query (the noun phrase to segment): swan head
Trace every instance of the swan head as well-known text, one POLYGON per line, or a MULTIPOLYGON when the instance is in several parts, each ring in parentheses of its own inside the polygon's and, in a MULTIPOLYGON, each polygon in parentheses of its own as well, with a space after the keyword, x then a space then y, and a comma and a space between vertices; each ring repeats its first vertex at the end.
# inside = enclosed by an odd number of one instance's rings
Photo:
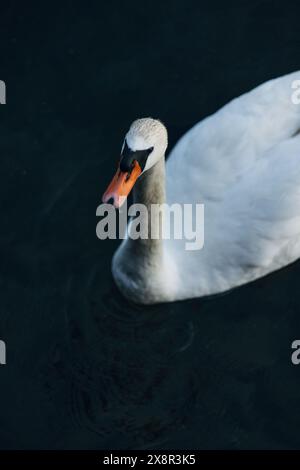
POLYGON ((168 143, 168 137, 166 128, 161 121, 151 118, 144 118, 133 121, 126 135, 122 146, 118 170, 104 194, 102 200, 105 203, 112 201, 115 207, 120 207, 130 192, 138 178, 145 172, 151 168, 162 158, 164 158, 168 143))

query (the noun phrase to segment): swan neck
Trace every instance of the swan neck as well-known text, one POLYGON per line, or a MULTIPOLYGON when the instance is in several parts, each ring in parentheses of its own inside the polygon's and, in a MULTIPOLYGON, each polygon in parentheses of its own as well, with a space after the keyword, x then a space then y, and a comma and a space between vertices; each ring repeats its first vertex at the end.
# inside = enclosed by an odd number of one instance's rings
POLYGON ((163 249, 162 230, 162 218, 153 213, 153 220, 151 220, 152 205, 159 205, 165 203, 165 160, 163 158, 150 169, 145 172, 139 179, 133 189, 133 196, 134 204, 142 204, 145 206, 141 212, 139 218, 140 226, 147 227, 148 232, 148 236, 133 239, 130 235, 131 231, 131 223, 128 227, 128 236, 115 255, 113 263, 113 270, 115 279, 121 290, 126 292, 129 297, 143 303, 143 299, 149 301, 155 298, 161 298, 163 262, 164 256, 163 249), (152 229, 156 234, 155 238, 151 236, 152 229))
POLYGON ((161 204, 165 203, 165 159, 161 158, 152 168, 148 170, 140 177, 135 186, 133 192, 133 197, 134 203, 144 204, 147 208, 150 215, 151 211, 151 204, 161 204))

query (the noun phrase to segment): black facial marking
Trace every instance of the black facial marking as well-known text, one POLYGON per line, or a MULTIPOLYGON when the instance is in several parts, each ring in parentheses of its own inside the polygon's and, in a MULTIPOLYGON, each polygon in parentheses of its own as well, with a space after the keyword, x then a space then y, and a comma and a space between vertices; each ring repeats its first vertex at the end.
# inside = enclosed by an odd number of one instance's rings
POLYGON ((121 154, 120 166, 120 170, 123 172, 131 172, 133 165, 134 160, 136 160, 139 164, 143 172, 147 159, 149 155, 152 151, 153 147, 143 150, 134 151, 128 147, 128 145, 126 139, 125 140, 124 147, 121 154))

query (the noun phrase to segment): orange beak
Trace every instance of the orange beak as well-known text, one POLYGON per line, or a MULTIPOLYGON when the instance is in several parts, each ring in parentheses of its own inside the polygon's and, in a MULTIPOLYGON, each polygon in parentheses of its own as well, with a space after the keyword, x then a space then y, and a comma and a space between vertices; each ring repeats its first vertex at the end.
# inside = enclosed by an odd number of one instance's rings
POLYGON ((113 205, 117 208, 121 207, 134 185, 136 181, 142 172, 141 168, 138 162, 134 159, 133 166, 131 172, 122 172, 119 167, 116 173, 104 194, 102 198, 102 202, 106 203, 113 199, 113 205))

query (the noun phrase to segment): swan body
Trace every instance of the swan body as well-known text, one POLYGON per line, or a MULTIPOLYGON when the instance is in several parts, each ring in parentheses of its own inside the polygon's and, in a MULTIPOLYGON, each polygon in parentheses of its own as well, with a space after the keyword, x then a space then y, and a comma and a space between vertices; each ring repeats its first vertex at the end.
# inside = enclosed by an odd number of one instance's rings
POLYGON ((222 109, 197 124, 181 138, 171 153, 165 167, 164 155, 167 143, 164 126, 158 121, 149 118, 135 121, 126 136, 126 143, 133 151, 138 150, 153 149, 134 188, 134 200, 149 205, 154 202, 204 204, 204 247, 197 251, 185 250, 185 240, 132 240, 128 237, 120 246, 113 258, 112 271, 117 284, 124 295, 136 302, 147 304, 166 302, 210 295, 223 292, 261 277, 294 261, 300 257, 300 134, 300 106, 292 102, 293 82, 300 79, 300 73, 296 72, 267 82, 225 105, 222 109))

